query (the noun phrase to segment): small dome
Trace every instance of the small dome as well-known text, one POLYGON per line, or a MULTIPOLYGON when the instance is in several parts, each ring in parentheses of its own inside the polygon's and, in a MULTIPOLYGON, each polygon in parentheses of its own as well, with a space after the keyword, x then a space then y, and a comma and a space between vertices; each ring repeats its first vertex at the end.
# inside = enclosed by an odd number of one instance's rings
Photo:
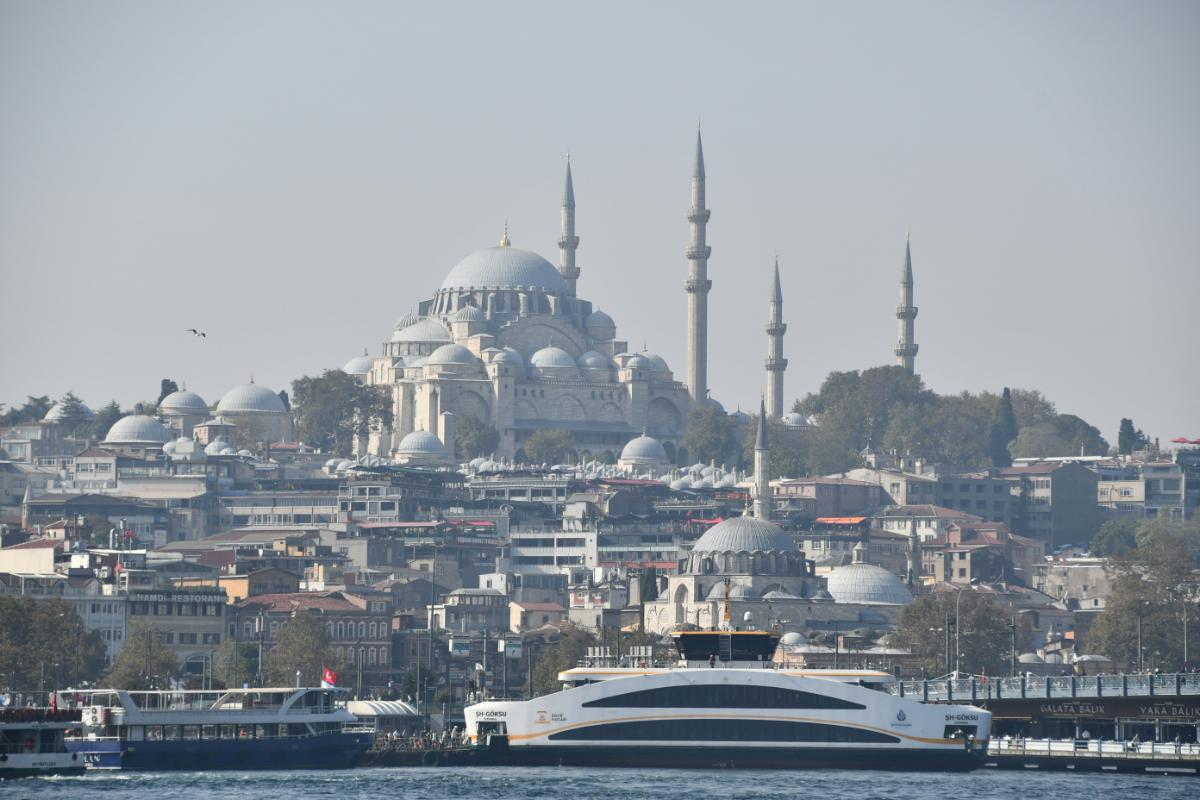
POLYGON ((1019 663, 1026 664, 1041 664, 1045 663, 1043 658, 1037 654, 1032 652, 1028 653, 1023 653, 1019 655, 1017 659, 1019 663))
POLYGON ((486 315, 478 308, 472 305, 465 305, 452 315, 450 319, 455 322, 473 322, 486 321, 486 315))
POLYGON ((208 456, 225 455, 232 450, 230 444, 222 438, 216 438, 207 444, 204 451, 208 456))
POLYGON ((331 470, 337 466, 341 459, 334 457, 329 459, 325 462, 324 466, 327 470, 331 470))
POLYGON ((209 411, 207 403, 196 393, 186 390, 180 390, 167 395, 159 404, 159 410, 162 414, 170 416, 179 415, 207 415, 209 411))
POLYGON ((393 329, 398 331, 411 326, 414 325, 422 319, 415 313, 410 311, 397 320, 393 329))
MULTIPOLYGON (((758 595, 751 587, 735 584, 730 586, 729 593, 730 599, 759 599, 758 595)), ((724 595, 725 587, 723 582, 717 582, 710 589, 705 599, 711 601, 715 600, 719 601, 724 599, 724 595)))
POLYGON ((808 642, 802 633, 793 631, 783 634, 779 643, 786 647, 797 647, 802 646, 808 642))
POLYGON ((601 353, 593 350, 585 352, 578 360, 578 364, 581 368, 588 369, 609 369, 611 366, 609 359, 601 353))
POLYGON ((595 310, 585 319, 585 329, 590 336, 598 341, 611 341, 615 336, 615 324, 611 317, 603 311, 595 310))
POLYGON ((235 388, 226 393, 218 403, 217 410, 219 414, 238 413, 288 413, 282 401, 276 394, 269 389, 258 384, 250 383, 235 388))
POLYGON ((398 343, 432 343, 451 342, 452 338, 449 331, 444 324, 437 320, 431 319, 424 319, 402 329, 396 331, 391 338, 391 342, 398 343))
POLYGON ((906 605, 912 601, 911 595, 898 576, 881 567, 865 563, 854 563, 833 569, 827 580, 827 589, 837 603, 856 603, 876 605, 906 605))
POLYGON ((621 462, 635 463, 660 462, 664 463, 670 461, 662 444, 656 439, 643 434, 629 441, 622 450, 620 457, 621 462))
POLYGON ((536 253, 509 246, 502 245, 471 253, 453 267, 441 284, 441 290, 472 288, 509 288, 524 287, 554 293, 565 293, 567 288, 562 276, 551 263, 536 253))
POLYGON ((787 428, 802 428, 807 427, 808 423, 806 418, 802 414, 795 412, 790 412, 782 416, 782 421, 787 428))
POLYGON ((173 439, 172 435, 157 419, 144 415, 128 415, 115 422, 107 433, 104 443, 109 444, 155 444, 162 445, 173 439))
POLYGON ((692 550, 696 552, 782 551, 787 552, 798 552, 798 548, 794 540, 780 528, 772 523, 754 517, 740 516, 727 519, 713 526, 700 537, 693 546, 692 550))
POLYGON ((446 450, 440 439, 431 433, 424 431, 413 431, 405 436, 399 444, 397 451, 399 455, 411 457, 434 456, 441 458, 446 457, 446 450))
POLYGON ((505 347, 494 357, 494 362, 506 362, 515 364, 519 366, 524 366, 525 361, 520 352, 510 347, 505 347))
POLYGON ((349 375, 357 376, 369 374, 373 367, 374 359, 364 353, 364 355, 353 358, 343 366, 342 371, 349 375))
MULTIPOLYGON (((41 421, 46 422, 57 422, 61 420, 65 409, 61 402, 55 402, 47 412, 41 421)), ((94 411, 84 404, 80 403, 80 407, 84 415, 88 419, 94 419, 95 415, 94 411)))
POLYGON ((683 491, 691 488, 691 482, 686 478, 680 478, 671 482, 670 487, 672 491, 683 491))
POLYGON ((425 363, 428 366, 477 366, 479 362, 478 358, 466 347, 456 344, 447 344, 438 348, 431 353, 425 363))
POLYGON ((750 415, 740 410, 740 408, 729 414, 735 424, 741 425, 750 421, 751 419, 750 415))
POLYGON ((530 362, 533 367, 541 369, 553 368, 575 370, 577 367, 575 359, 562 349, 553 346, 549 346, 536 351, 531 358, 530 362))
POLYGON ((670 368, 662 357, 656 354, 647 352, 639 354, 650 362, 650 370, 662 373, 670 373, 670 368))
POLYGON ((705 404, 710 407, 714 408, 718 413, 724 414, 725 410, 723 406, 720 402, 715 399, 711 397, 705 400, 705 404))
POLYGON ((176 448, 176 444, 175 439, 166 443, 162 447, 162 452, 166 455, 174 455, 176 448))
POLYGON ((638 354, 635 354, 625 362, 624 369, 650 369, 652 365, 650 361, 642 355, 638 354))

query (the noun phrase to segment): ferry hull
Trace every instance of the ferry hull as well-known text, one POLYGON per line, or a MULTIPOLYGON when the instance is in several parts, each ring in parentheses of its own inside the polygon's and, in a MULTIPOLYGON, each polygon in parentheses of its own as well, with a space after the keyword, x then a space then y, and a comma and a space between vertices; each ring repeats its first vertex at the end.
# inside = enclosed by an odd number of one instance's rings
POLYGON ((56 775, 78 775, 84 773, 84 762, 71 754, 65 753, 50 754, 4 754, 4 758, 0 760, 0 779, 4 779, 56 775))
POLYGON ((966 772, 982 766, 985 752, 979 749, 915 750, 875 750, 840 748, 716 747, 666 746, 657 747, 595 746, 582 747, 530 746, 506 747, 494 741, 481 760, 489 765, 506 766, 558 766, 729 769, 860 769, 902 771, 935 771, 966 772))
POLYGON ((370 746, 372 737, 365 733, 344 733, 309 737, 255 740, 177 741, 158 741, 120 742, 77 740, 67 742, 68 748, 82 755, 89 769, 114 769, 152 771, 185 770, 191 771, 222 770, 342 769, 356 766, 370 746))

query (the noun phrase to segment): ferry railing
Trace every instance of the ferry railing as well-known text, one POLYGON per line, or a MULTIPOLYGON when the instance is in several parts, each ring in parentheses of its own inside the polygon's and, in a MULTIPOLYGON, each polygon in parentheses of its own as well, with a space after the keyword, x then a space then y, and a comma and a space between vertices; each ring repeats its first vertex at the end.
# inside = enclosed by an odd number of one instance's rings
POLYGON ((1200 673, 1171 673, 1162 675, 1136 674, 1093 676, 1048 676, 1026 675, 1013 678, 992 678, 984 676, 896 682, 890 686, 893 693, 927 702, 972 702, 1001 699, 1058 699, 1120 697, 1171 697, 1200 695, 1200 673))
POLYGON ((1110 741, 1075 739, 1062 740, 1000 737, 989 740, 988 751, 989 756, 1028 756, 1078 758, 1121 758, 1151 760, 1173 760, 1200 761, 1200 743, 1110 741))

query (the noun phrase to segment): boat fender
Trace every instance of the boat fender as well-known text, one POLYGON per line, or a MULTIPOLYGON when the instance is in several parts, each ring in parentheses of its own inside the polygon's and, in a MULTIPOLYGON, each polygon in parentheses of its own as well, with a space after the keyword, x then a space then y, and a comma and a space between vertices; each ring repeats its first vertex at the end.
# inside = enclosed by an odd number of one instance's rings
POLYGON ((5 762, 8 760, 8 756, 5 752, 5 754, 0 754, 0 762, 5 762))

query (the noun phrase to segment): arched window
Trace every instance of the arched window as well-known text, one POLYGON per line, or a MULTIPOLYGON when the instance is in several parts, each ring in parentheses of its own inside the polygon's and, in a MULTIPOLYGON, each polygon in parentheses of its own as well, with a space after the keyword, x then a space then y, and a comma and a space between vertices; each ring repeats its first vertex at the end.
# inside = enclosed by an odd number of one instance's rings
POLYGON ((340 641, 345 638, 344 622, 340 621, 337 624, 337 637, 340 641))
POLYGON ((364 622, 358 622, 358 638, 365 638, 366 634, 366 626, 364 622))
POLYGON ((332 640, 334 637, 334 631, 335 631, 333 622, 327 622, 326 625, 327 634, 332 640))
POLYGON ((374 665, 376 662, 376 653, 375 648, 368 648, 368 660, 369 664, 374 665))
POLYGON ((369 625, 369 637, 372 639, 376 638, 376 623, 372 622, 369 625))

